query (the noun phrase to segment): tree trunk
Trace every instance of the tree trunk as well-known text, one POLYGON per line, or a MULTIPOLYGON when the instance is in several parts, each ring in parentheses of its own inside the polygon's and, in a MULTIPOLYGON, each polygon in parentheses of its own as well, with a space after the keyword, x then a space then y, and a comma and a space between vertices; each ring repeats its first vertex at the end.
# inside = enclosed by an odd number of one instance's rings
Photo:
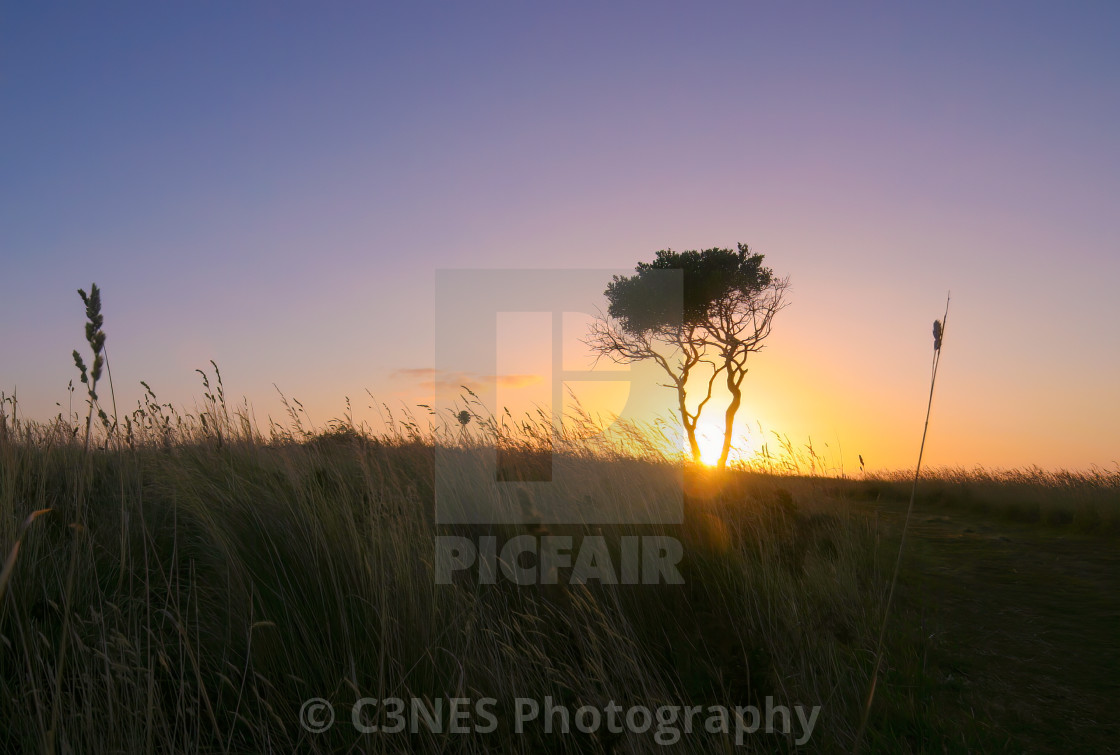
POLYGON ((725 430, 721 452, 717 466, 721 470, 725 469, 729 455, 732 439, 734 418, 741 404, 742 391, 740 387, 743 371, 737 379, 729 368, 726 383, 727 387, 732 397, 725 413, 725 430))
POLYGON ((686 405, 686 394, 683 385, 678 390, 679 409, 681 414, 682 422, 688 440, 693 461, 696 463, 701 463, 701 454, 696 435, 696 420, 690 421, 686 405))

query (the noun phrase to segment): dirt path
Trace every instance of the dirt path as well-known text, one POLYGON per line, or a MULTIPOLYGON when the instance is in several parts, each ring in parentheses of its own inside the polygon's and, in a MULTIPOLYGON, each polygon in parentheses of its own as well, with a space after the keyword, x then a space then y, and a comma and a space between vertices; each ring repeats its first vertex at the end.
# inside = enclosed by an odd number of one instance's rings
MULTIPOLYGON (((1120 546, 1112 539, 1064 535, 1044 529, 989 522, 953 512, 933 513, 916 509, 912 518, 903 571, 905 601, 924 619, 924 636, 929 637, 925 698, 938 709, 958 710, 986 731, 985 741, 1008 751, 1049 752, 1120 752, 1120 546)), ((889 519, 902 520, 898 509, 880 509, 889 519)))

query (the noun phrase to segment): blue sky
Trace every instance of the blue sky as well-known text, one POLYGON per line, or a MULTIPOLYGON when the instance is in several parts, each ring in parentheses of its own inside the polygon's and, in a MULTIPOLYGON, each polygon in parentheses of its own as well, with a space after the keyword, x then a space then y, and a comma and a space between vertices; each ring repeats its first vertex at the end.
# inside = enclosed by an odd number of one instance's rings
POLYGON ((309 406, 320 421, 341 413, 344 395, 415 404, 425 397, 400 371, 432 366, 434 270, 450 267, 631 267, 657 250, 750 244, 793 281, 792 302, 751 372, 744 418, 800 437, 823 437, 889 465, 903 465, 916 448, 928 374, 928 329, 951 288, 954 298, 930 452, 934 464, 1107 466, 1120 457, 1120 343, 1115 285, 1120 279, 1119 8, 1113 4, 963 3, 897 6, 862 4, 352 4, 2 4, 0 14, 0 391, 16 389, 31 416, 50 417, 74 373, 68 353, 81 343, 81 305, 74 290, 95 281, 104 289, 108 343, 119 395, 135 397, 144 378, 167 400, 189 405, 201 393, 193 370, 217 359, 232 395, 246 395, 262 415, 276 412, 274 383, 309 406))

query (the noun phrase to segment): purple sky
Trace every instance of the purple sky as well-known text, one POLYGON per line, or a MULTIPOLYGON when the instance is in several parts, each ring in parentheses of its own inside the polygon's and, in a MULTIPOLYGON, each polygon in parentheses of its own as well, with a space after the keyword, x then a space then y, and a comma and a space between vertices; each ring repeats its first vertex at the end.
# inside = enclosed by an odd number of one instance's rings
POLYGON ((0 15, 0 391, 17 390, 26 414, 47 419, 65 402, 84 315, 75 290, 95 280, 104 290, 108 344, 120 403, 133 407, 143 378, 166 400, 189 406, 202 394, 194 369, 218 361, 231 395, 249 397, 260 419, 277 413, 274 384, 301 400, 319 423, 341 413, 346 395, 364 412, 367 390, 389 404, 416 403, 428 394, 408 372, 433 366, 434 278, 439 268, 629 268, 659 250, 750 244, 792 282, 791 302, 748 378, 744 421, 864 455, 872 466, 906 466, 916 453, 928 384, 930 326, 952 288, 953 302, 927 457, 932 464, 1087 468, 1120 460, 1120 210, 1120 5, 1103 3, 773 4, 565 3, 545 4, 103 4, 5 3, 0 15))

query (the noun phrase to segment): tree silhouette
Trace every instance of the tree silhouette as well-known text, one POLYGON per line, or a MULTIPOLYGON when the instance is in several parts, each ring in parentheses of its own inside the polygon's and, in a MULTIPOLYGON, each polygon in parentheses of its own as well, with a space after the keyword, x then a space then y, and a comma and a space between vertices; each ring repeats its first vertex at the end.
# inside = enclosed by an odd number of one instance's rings
POLYGON ((725 430, 718 466, 724 469, 730 452, 733 422, 742 400, 742 384, 747 372, 747 357, 760 350, 771 331, 773 318, 785 305, 788 278, 778 278, 763 264, 764 256, 750 251, 749 246, 739 243, 736 250, 720 248, 679 252, 659 250, 651 263, 639 262, 633 276, 614 276, 605 293, 609 303, 607 314, 594 321, 585 342, 599 357, 605 356, 618 363, 652 360, 671 378, 667 386, 676 389, 679 411, 694 461, 701 461, 696 431, 701 413, 711 399, 715 382, 721 375, 732 398, 725 411, 725 430), (703 397, 692 411, 687 407, 688 383, 700 365, 710 366, 703 397), (679 300, 668 287, 675 283, 656 271, 682 270, 683 288, 679 300), (680 300, 680 310, 671 305, 680 300))

